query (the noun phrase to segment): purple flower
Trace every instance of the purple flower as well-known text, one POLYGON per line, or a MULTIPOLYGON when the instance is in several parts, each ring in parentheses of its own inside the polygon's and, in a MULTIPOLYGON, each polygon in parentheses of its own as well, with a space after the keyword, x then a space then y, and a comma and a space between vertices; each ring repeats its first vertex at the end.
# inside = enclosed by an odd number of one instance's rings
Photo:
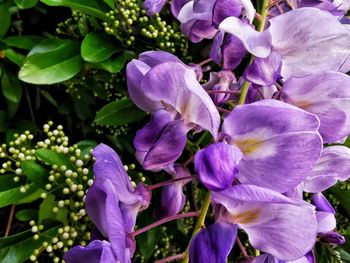
POLYGON ((268 254, 264 254, 257 257, 252 260, 251 263, 316 263, 316 259, 314 254, 312 250, 310 250, 310 251, 300 258, 299 259, 290 261, 280 260, 273 256, 268 254))
POLYGON ((291 199, 271 190, 251 185, 236 185, 219 192, 212 192, 212 200, 216 206, 219 206, 217 214, 217 223, 207 229, 201 230, 196 238, 191 242, 190 253, 190 258, 195 258, 198 262, 224 262, 233 243, 233 235, 238 227, 244 230, 248 235, 251 245, 255 248, 268 253, 282 260, 295 260, 306 254, 314 245, 316 241, 316 233, 317 224, 315 214, 314 207, 306 202, 296 199, 291 199), (210 261, 205 260, 212 254, 216 256, 210 261), (211 244, 222 244, 222 246, 211 246, 211 244))
MULTIPOLYGON (((155 214, 158 218, 162 218, 175 215, 179 213, 185 206, 186 198, 184 194, 182 189, 187 183, 191 181, 191 179, 183 179, 185 180, 180 180, 173 183, 169 185, 163 187, 161 193, 160 208, 156 209, 155 214)), ((172 179, 177 179, 185 177, 190 177, 191 175, 188 169, 178 164, 174 164, 174 165, 166 170, 168 173, 172 175, 172 179)))
POLYGON ((208 189, 213 191, 217 191, 225 189, 232 185, 233 180, 238 172, 238 165, 242 157, 242 152, 235 146, 222 142, 213 144, 204 149, 197 152, 195 156, 195 169, 201 183, 208 189))
POLYGON ((322 73, 314 74, 299 78, 291 78, 287 80, 283 86, 282 98, 287 103, 292 104, 316 115, 320 120, 320 126, 319 131, 325 143, 332 143, 350 134, 350 90, 344 87, 350 86, 350 77, 345 74, 337 72, 328 72, 326 73, 322 73))
MULTIPOLYGON (((203 88, 206 90, 213 91, 219 91, 225 92, 225 91, 229 92, 238 91, 238 84, 234 75, 231 71, 228 71, 224 70, 226 71, 215 72, 211 72, 209 81, 207 83, 203 84, 203 88)), ((219 106, 226 103, 230 98, 231 97, 229 93, 219 93, 215 94, 210 95, 215 105, 219 105, 219 106)))
POLYGON ((186 135, 189 130, 201 131, 202 129, 208 130, 216 139, 220 122, 220 116, 214 104, 209 96, 198 82, 196 78, 196 73, 192 68, 185 65, 174 56, 165 52, 147 52, 140 55, 140 60, 132 60, 127 67, 127 74, 129 95, 136 105, 142 109, 154 113, 151 121, 142 129, 138 132, 134 142, 136 150, 136 156, 145 169, 155 171, 163 169, 172 164, 181 154, 187 139, 186 135))
POLYGON ((209 0, 194 0, 190 1, 178 0, 174 0, 172 3, 172 10, 173 14, 181 23, 181 31, 193 42, 199 42, 204 38, 209 39, 213 38, 218 31, 217 28, 220 23, 227 17, 233 16, 237 17, 244 14, 251 23, 255 14, 255 10, 251 2, 252 1, 230 0, 217 0, 213 1, 209 0))
POLYGON ((158 13, 162 10, 163 6, 168 2, 165 0, 145 0, 143 3, 143 9, 147 11, 146 12, 148 16, 152 16, 157 13, 158 13))
MULTIPOLYGON (((281 75, 283 78, 296 77, 301 77, 309 74, 328 71, 335 71, 346 72, 350 70, 350 63, 348 59, 350 52, 348 44, 350 40, 350 34, 346 25, 341 24, 333 15, 328 12, 315 8, 306 7, 293 10, 273 18, 269 20, 270 26, 264 32, 260 33, 251 28, 251 26, 234 17, 227 18, 220 24, 219 28, 224 31, 229 33, 240 39, 247 50, 261 60, 256 60, 251 67, 262 68, 270 64, 268 71, 258 70, 259 74, 271 73, 270 69, 278 69, 276 60, 268 57, 276 51, 280 54, 282 63, 281 70, 281 75)), ((261 80, 270 76, 259 76, 261 80)))
MULTIPOLYGON (((222 127, 222 135, 227 143, 238 147, 243 154, 242 160, 239 162, 238 169, 237 179, 242 183, 252 184, 268 188, 282 193, 290 190, 302 182, 309 173, 320 157, 322 149, 322 140, 318 132, 319 124, 318 118, 314 115, 288 104, 273 100, 262 100, 251 104, 236 106, 232 112, 225 118, 222 127)), ((217 159, 217 166, 224 165, 217 159)))

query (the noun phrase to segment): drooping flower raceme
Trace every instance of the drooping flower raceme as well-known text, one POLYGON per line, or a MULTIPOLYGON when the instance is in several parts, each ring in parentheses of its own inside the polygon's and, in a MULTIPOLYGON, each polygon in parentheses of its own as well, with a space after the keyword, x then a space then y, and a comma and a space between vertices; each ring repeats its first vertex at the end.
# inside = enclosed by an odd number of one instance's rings
POLYGON ((146 126, 137 133, 134 143, 136 150, 136 156, 145 169, 150 170, 161 170, 172 164, 180 155, 184 147, 187 140, 186 134, 189 130, 202 131, 200 130, 208 130, 216 139, 220 122, 220 117, 215 105, 209 96, 198 82, 196 78, 196 72, 191 68, 185 65, 174 56, 170 54, 165 59, 161 59, 165 52, 161 52, 158 57, 158 52, 154 52, 151 58, 149 55, 146 60, 141 53, 140 60, 132 60, 127 67, 128 88, 130 96, 138 107, 144 110, 152 113, 152 119, 146 126))

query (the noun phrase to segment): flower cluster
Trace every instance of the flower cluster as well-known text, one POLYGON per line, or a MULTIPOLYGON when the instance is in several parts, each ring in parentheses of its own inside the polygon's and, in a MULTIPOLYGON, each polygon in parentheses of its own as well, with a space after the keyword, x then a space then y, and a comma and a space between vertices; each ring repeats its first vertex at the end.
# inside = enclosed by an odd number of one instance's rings
MULTIPOLYGON (((350 133, 350 77, 344 73, 350 70, 349 30, 344 15, 349 7, 347 1, 284 1, 270 5, 264 0, 259 15, 250 1, 236 0, 203 0, 193 1, 173 0, 171 4, 172 13, 181 23, 181 30, 193 42, 214 38, 210 53, 211 58, 203 63, 186 65, 174 55, 163 51, 151 51, 142 53, 127 65, 127 80, 129 96, 140 109, 151 113, 151 120, 136 135, 134 142, 136 157, 145 170, 156 172, 163 170, 172 176, 171 180, 163 183, 159 210, 155 213, 160 220, 152 226, 187 216, 192 212, 179 214, 187 200, 182 190, 185 184, 197 179, 208 190, 187 251, 170 259, 182 259, 186 262, 225 262, 237 240, 239 245, 238 233, 241 229, 247 234, 251 246, 264 253, 254 258, 249 257, 242 247, 242 254, 248 262, 316 262, 313 251, 316 241, 331 244, 342 244, 345 238, 336 232, 335 210, 322 193, 338 181, 346 181, 350 176, 350 149, 336 143, 342 142, 350 133), (190 160, 180 165, 178 160, 185 150, 189 134, 201 133, 212 136, 212 142, 196 152, 190 160), (207 76, 202 70, 203 64, 212 60, 223 67, 220 72, 210 72, 210 80, 202 86, 199 81, 207 76), (248 52, 253 56, 240 79, 235 77, 233 71, 248 52), (216 222, 205 228, 203 224, 210 204, 216 222), (193 159, 196 176, 192 176, 188 165, 193 159), (259 20, 259 26, 255 29, 253 19, 259 20), (304 200, 305 192, 311 199, 304 200)), ((117 154, 107 146, 101 144, 92 152, 96 159, 94 183, 87 193, 87 212, 97 227, 100 237, 85 248, 77 246, 66 254, 66 262, 78 262, 82 255, 89 256, 90 262, 130 262, 135 248, 134 236, 148 229, 134 230, 137 214, 149 205, 152 191, 161 185, 147 186, 141 183, 135 188, 131 186, 117 154)), ((164 3, 159 1, 144 1, 149 13, 159 12, 164 3)), ((191 215, 199 216, 195 210, 191 215)))

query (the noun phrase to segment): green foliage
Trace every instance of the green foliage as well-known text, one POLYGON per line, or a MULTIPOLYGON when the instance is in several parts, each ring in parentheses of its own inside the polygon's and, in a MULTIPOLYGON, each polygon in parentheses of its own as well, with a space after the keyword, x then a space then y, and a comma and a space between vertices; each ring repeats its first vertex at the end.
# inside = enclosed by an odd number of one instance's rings
POLYGON ((18 8, 22 9, 26 9, 34 7, 38 2, 40 0, 13 0, 18 7, 18 8))
POLYGON ((69 79, 76 75, 81 69, 83 65, 80 55, 80 47, 78 42, 72 40, 50 39, 46 39, 35 46, 29 53, 19 73, 19 79, 27 83, 40 84, 52 84, 64 81, 69 79))
POLYGON ((0 3, 0 15, 1 19, 0 30, 0 37, 4 36, 10 27, 11 25, 11 15, 9 11, 8 7, 5 3, 1 2, 0 3))
POLYGON ((117 101, 113 102, 105 106, 100 110, 96 113, 95 122, 101 125, 122 125, 141 120, 145 115, 145 113, 139 109, 132 103, 130 99, 124 99, 117 101))

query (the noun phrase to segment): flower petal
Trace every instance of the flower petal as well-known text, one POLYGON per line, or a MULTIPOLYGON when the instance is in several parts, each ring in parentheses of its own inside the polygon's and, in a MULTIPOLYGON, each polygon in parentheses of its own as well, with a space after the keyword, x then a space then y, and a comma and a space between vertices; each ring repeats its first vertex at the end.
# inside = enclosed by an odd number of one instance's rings
POLYGON ((228 140, 230 144, 236 145, 243 153, 243 158, 239 165, 239 172, 237 176, 239 182, 257 185, 269 188, 282 193, 290 190, 302 182, 311 170, 319 158, 322 150, 322 140, 317 130, 319 126, 319 120, 312 114, 308 113, 288 104, 272 100, 263 100, 248 105, 236 106, 232 112, 225 119, 222 128, 223 133, 229 136, 228 140), (293 141, 292 145, 289 141, 293 141))
POLYGON ((246 23, 235 17, 228 17, 220 24, 219 29, 231 34, 241 40, 243 44, 247 51, 254 55, 258 57, 265 58, 270 54, 272 48, 271 43, 271 37, 269 32, 265 31, 261 33, 254 30, 251 25, 246 23))
POLYGON ((257 249, 268 253, 282 260, 294 260, 299 258, 306 254, 314 245, 316 241, 316 229, 317 225, 314 207, 306 202, 298 199, 291 199, 271 190, 251 185, 236 185, 222 191, 212 193, 212 200, 216 203, 222 204, 227 209, 223 216, 231 223, 235 223, 248 234, 250 243, 257 249))
POLYGON ((225 263, 228 256, 234 244, 237 233, 237 226, 235 225, 223 223, 216 223, 201 231, 191 240, 189 255, 191 263, 225 263))
POLYGON ((343 87, 350 86, 350 76, 337 72, 328 72, 326 73, 320 73, 298 78, 291 78, 286 81, 283 87, 283 91, 282 96, 286 102, 294 105, 314 114, 320 118, 320 133, 325 143, 330 143, 340 139, 350 134, 350 90, 343 87))
POLYGON ((116 259, 112 250, 110 243, 106 241, 96 240, 92 242, 86 247, 78 246, 73 247, 69 251, 65 253, 64 258, 65 262, 70 263, 112 263, 116 262, 116 259))
POLYGON ((350 149, 344 146, 332 146, 324 148, 324 149, 320 159, 312 170, 306 178, 304 182, 304 191, 312 193, 316 193, 321 192, 327 189, 335 184, 337 180, 342 181, 346 181, 350 176, 350 171, 349 173, 350 165, 350 149))
POLYGON ((147 97, 152 100, 162 102, 165 108, 174 109, 179 114, 186 124, 195 124, 209 131, 216 138, 220 122, 220 116, 215 106, 210 97, 201 86, 196 79, 196 75, 194 71, 185 67, 182 63, 167 62, 153 68, 153 69, 148 72, 142 81, 141 86, 147 97))
MULTIPOLYGON (((348 44, 350 40, 350 34, 346 25, 342 25, 331 13, 316 8, 306 7, 296 9, 270 19, 270 26, 267 31, 271 34, 273 49, 281 54, 283 58, 283 62, 281 72, 282 77, 287 78, 291 76, 298 77, 318 72, 331 71, 338 71, 348 58, 350 53, 350 49, 348 44)), ((347 72, 350 68, 343 68, 341 72, 347 72)))
POLYGON ((212 191, 217 191, 225 189, 231 185, 238 171, 238 164, 242 158, 242 154, 239 148, 227 144, 222 142, 218 142, 220 143, 213 144, 197 152, 194 162, 195 164, 195 169, 201 183, 208 189, 212 191))

